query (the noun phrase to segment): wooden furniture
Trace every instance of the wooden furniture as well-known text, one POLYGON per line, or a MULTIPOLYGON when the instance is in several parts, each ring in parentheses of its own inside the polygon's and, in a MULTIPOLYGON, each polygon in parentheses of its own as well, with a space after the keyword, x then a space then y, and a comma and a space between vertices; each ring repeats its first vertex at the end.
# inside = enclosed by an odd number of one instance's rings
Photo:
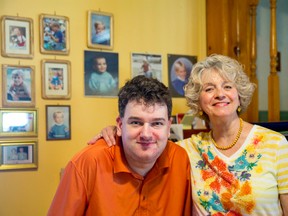
MULTIPOLYGON (((214 53, 226 55, 238 60, 245 68, 245 70, 251 81, 258 84, 258 81, 256 71, 257 48, 256 33, 256 12, 258 4, 258 0, 206 0, 206 15, 207 49, 207 56, 214 53)), ((276 0, 270 0, 271 23, 270 28, 270 75, 268 78, 268 117, 269 121, 279 121, 280 117, 279 78, 276 70, 277 62, 277 48, 276 25, 276 0)), ((259 105, 258 98, 258 89, 256 89, 252 101, 246 114, 241 117, 244 119, 251 122, 257 122, 258 120, 259 105)))

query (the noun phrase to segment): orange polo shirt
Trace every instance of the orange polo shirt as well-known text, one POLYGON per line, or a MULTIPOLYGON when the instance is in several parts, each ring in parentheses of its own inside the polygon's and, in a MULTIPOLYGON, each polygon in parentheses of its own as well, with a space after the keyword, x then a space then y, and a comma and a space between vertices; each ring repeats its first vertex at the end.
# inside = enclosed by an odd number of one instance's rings
POLYGON ((190 163, 186 151, 181 147, 169 141, 165 149, 151 170, 144 178, 138 174, 131 171, 128 166, 123 151, 122 146, 118 138, 116 146, 108 147, 105 141, 101 139, 94 145, 88 146, 79 153, 71 160, 67 166, 47 216, 76 216, 80 215, 109 216, 120 216, 141 215, 162 216, 171 215, 175 216, 186 215, 192 215, 192 205, 190 171, 190 163))

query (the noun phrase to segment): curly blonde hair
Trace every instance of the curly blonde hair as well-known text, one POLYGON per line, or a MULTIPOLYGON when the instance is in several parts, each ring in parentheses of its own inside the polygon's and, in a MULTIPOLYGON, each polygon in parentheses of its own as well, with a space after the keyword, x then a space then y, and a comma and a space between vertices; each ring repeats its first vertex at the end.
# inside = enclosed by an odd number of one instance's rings
POLYGON ((187 104, 190 109, 192 114, 197 115, 205 119, 205 120, 209 120, 208 116, 204 112, 202 116, 199 115, 199 111, 202 111, 199 103, 200 97, 199 99, 203 86, 202 79, 202 75, 204 71, 209 72, 213 71, 217 71, 223 78, 228 80, 235 84, 236 88, 238 92, 241 110, 238 114, 245 112, 252 99, 253 94, 256 87, 256 85, 250 82, 249 78, 244 71, 242 65, 237 61, 229 57, 217 54, 213 54, 202 61, 198 62, 194 65, 187 84, 184 87, 187 104))

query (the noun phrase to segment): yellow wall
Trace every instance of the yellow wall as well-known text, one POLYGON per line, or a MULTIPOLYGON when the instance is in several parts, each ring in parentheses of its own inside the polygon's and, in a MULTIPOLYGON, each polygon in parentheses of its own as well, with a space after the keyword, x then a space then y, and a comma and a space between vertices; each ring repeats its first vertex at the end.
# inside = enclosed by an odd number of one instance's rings
MULTIPOLYGON (((86 141, 106 125, 114 123, 117 115, 117 98, 92 98, 84 97, 84 66, 83 62, 84 50, 88 50, 87 45, 87 23, 86 19, 88 10, 100 10, 104 12, 114 13, 114 52, 119 53, 119 74, 120 87, 130 76, 130 58, 131 52, 144 52, 162 54, 163 62, 163 82, 168 85, 167 54, 174 54, 197 55, 201 60, 206 53, 205 16, 205 1, 201 0, 91 0, 36 0, 0 0, 0 15, 8 15, 33 18, 34 22, 34 58, 30 60, 0 57, 0 64, 12 64, 31 65, 35 66, 36 82, 36 106, 39 111, 39 153, 39 165, 38 170, 0 172, 0 215, 11 216, 45 215, 58 185, 60 168, 64 167, 70 158, 78 151, 86 145, 86 141), (41 95, 41 79, 40 60, 45 59, 70 59, 72 67, 72 100, 42 100, 41 95), (39 17, 41 13, 61 15, 69 17, 70 21, 70 54, 66 56, 55 56, 39 54, 39 17), (46 141, 45 132, 45 104, 53 105, 57 104, 64 105, 71 105, 72 120, 72 139, 67 141, 46 141)), ((188 111, 184 99, 173 99, 174 106, 173 113, 188 111)))

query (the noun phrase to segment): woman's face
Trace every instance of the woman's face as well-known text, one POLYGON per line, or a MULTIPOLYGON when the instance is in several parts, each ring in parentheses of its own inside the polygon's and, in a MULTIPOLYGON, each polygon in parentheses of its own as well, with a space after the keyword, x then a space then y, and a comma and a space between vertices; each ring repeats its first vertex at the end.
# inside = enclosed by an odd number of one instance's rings
POLYGON ((200 97, 199 99, 202 110, 208 115, 210 120, 214 118, 233 117, 231 116, 237 115, 237 109, 240 104, 238 92, 236 88, 235 84, 225 79, 215 70, 205 70, 202 75, 202 83, 203 87, 200 93, 200 97))

